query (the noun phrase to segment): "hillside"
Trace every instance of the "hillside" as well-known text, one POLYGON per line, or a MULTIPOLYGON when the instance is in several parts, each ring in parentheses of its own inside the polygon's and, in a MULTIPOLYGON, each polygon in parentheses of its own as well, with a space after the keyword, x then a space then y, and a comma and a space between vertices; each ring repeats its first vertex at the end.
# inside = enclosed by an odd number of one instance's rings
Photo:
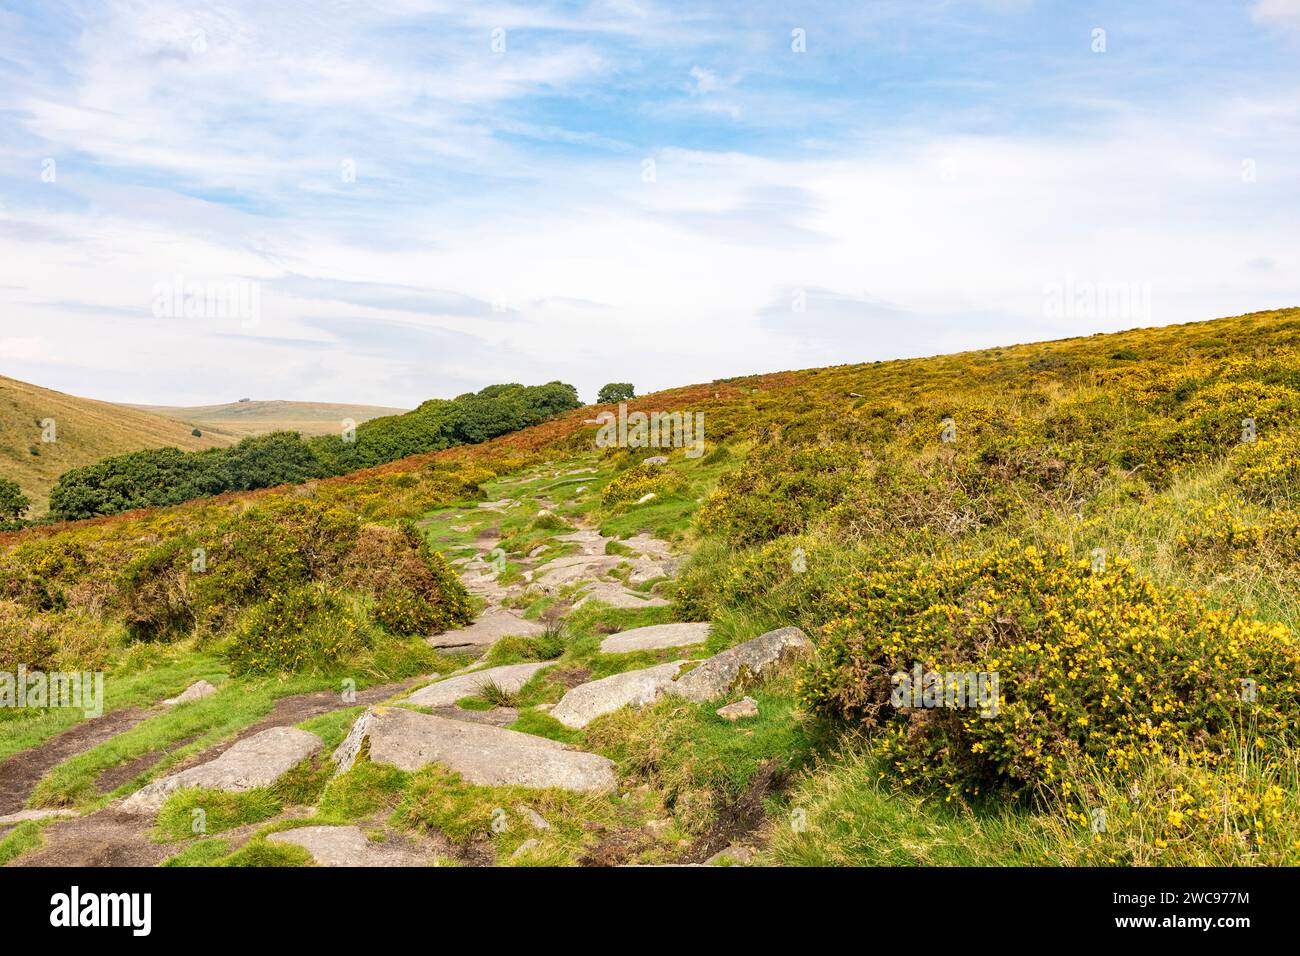
POLYGON ((359 864, 587 865, 683 863, 802 865, 1296 865, 1300 860, 1300 499, 1300 308, 1178 326, 721 381, 636 398, 621 435, 637 435, 636 411, 703 414, 703 448, 606 444, 591 406, 486 442, 410 457, 334 478, 0 536, 0 662, 44 670, 104 667, 120 731, 72 749, 57 734, 87 733, 75 710, 18 714, 0 727, 0 863, 80 863, 107 856, 139 863, 297 866, 328 860, 359 864), (217 792, 243 772, 263 782, 248 793, 217 792), (5 826, 4 816, 23 808, 50 815, 5 826), (357 700, 338 701, 338 680, 356 680, 357 700), (207 832, 193 834, 193 809, 207 808, 207 832), (160 702, 189 688, 193 701, 173 708, 160 702), (178 770, 199 789, 173 791, 178 770))
POLYGON ((402 414, 406 409, 366 405, 276 400, 254 401, 198 406, 163 406, 135 405, 131 407, 153 414, 195 425, 204 430, 209 428, 240 437, 285 430, 312 436, 339 433, 343 421, 350 420, 357 424, 379 417, 402 414))
POLYGON ((73 396, 0 376, 0 476, 16 480, 34 504, 29 516, 39 516, 46 511, 49 491, 61 473, 71 468, 92 463, 104 457, 148 448, 172 446, 188 451, 230 445, 237 439, 236 433, 218 428, 204 429, 202 438, 192 436, 193 426, 137 408, 73 396), (42 441, 43 420, 54 420, 53 442, 42 441))

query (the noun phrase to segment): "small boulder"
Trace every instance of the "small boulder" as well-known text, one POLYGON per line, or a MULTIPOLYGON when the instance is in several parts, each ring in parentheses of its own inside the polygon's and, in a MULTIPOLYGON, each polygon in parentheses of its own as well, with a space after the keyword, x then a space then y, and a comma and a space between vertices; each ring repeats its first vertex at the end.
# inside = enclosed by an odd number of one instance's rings
POLYGON ((162 702, 164 706, 173 706, 208 697, 217 692, 217 688, 205 679, 201 679, 191 685, 177 697, 166 699, 162 702))
POLYGON ((517 859, 540 845, 540 841, 535 838, 530 838, 522 843, 511 855, 511 859, 517 859))
POLYGON ((435 762, 461 775, 467 782, 488 786, 519 786, 544 789, 554 787, 578 792, 605 793, 615 789, 617 782, 614 765, 608 758, 578 750, 553 740, 501 728, 453 720, 394 707, 379 710, 370 729, 370 757, 373 762, 412 772, 435 762))
POLYGON ((552 829, 550 824, 536 810, 526 804, 521 804, 516 807, 517 812, 527 820, 534 829, 542 831, 548 831, 552 829))
POLYGON ((426 861, 418 855, 404 849, 370 841, 358 826, 322 825, 296 828, 272 834, 266 838, 269 842, 295 845, 306 849, 319 865, 329 867, 397 867, 418 866, 426 861))
POLYGON ((453 677, 427 685, 411 694, 407 699, 408 703, 432 708, 453 705, 460 699, 477 695, 485 685, 492 683, 508 693, 516 693, 541 669, 551 666, 551 661, 498 666, 453 677))
POLYGON ((750 863, 754 857, 754 850, 749 847, 738 845, 733 845, 720 850, 705 861, 706 865, 742 865, 750 863))
POLYGON ((654 466, 667 464, 668 460, 669 460, 667 456, 653 456, 648 458, 644 459, 643 464, 646 465, 654 466))
POLYGON ((428 646, 440 648, 487 648, 506 636, 535 636, 545 631, 542 625, 500 608, 487 610, 472 623, 466 627, 441 633, 425 639, 428 646))
POLYGON ((759 636, 715 655, 679 677, 665 692, 698 702, 704 702, 726 694, 740 678, 753 679, 773 670, 783 662, 811 653, 814 645, 799 627, 788 626, 759 636))
POLYGON ((718 715, 732 722, 745 718, 758 716, 759 711, 756 700, 749 696, 745 696, 739 701, 724 706, 714 711, 718 715))
POLYGON ((126 799, 121 806, 124 811, 142 813, 157 811, 171 794, 183 788, 196 787, 233 792, 240 792, 270 785, 296 765, 317 753, 323 746, 322 740, 315 734, 293 727, 278 726, 269 728, 235 743, 215 759, 154 781, 126 799))
POLYGON ((599 716, 615 711, 624 706, 641 707, 652 703, 672 681, 685 661, 674 662, 616 674, 580 685, 569 690, 550 712, 550 716, 571 728, 580 729, 599 716))

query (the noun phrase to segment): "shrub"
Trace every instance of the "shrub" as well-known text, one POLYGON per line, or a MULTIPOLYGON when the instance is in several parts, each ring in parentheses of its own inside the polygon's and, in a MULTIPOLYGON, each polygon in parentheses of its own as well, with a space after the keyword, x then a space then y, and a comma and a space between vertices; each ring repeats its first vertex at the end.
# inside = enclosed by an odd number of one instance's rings
POLYGON ((228 653, 235 674, 267 674, 304 671, 316 673, 330 672, 373 642, 364 613, 343 595, 319 584, 274 591, 267 599, 245 610, 235 625, 228 653))
POLYGON ((742 545, 758 544, 784 535, 802 532, 813 520, 845 497, 862 462, 861 454, 846 444, 827 445, 807 445, 790 448, 768 445, 756 451, 757 460, 723 478, 717 491, 700 510, 698 521, 703 532, 721 535, 732 543, 742 545))
POLYGON ((341 578, 345 585, 375 598, 371 615, 387 629, 396 634, 428 634, 469 623, 473 617, 468 593, 441 554, 432 551, 414 527, 408 524, 398 528, 370 524, 362 528, 355 547, 347 558, 341 578))
POLYGON ((9 597, 36 611, 60 610, 68 606, 68 592, 79 578, 91 572, 94 563, 82 539, 66 535, 57 537, 38 539, 23 542, 6 554, 0 562, 0 597, 9 597))
POLYGON ((1211 764, 1221 757, 1232 728, 1248 719, 1262 738, 1294 740, 1300 714, 1300 645, 1283 625, 1256 622, 1231 610, 1212 610, 1189 592, 1160 590, 1120 562, 1101 574, 1059 550, 1044 554, 1016 546, 974 557, 923 564, 908 561, 857 574, 830 602, 836 615, 824 628, 818 656, 803 672, 799 691, 807 704, 821 712, 862 722, 875 732, 876 746, 906 782, 935 781, 955 792, 976 793, 997 787, 1018 791, 1061 785, 1066 762, 1122 775, 1137 759, 1178 747, 1211 764), (920 663, 926 671, 997 672, 1001 699, 996 718, 961 709, 893 709, 891 677, 920 663), (1244 678, 1256 682, 1256 703, 1238 700, 1244 678))
POLYGON ((222 629, 236 611, 269 595, 314 580, 329 580, 335 577, 358 538, 360 521, 353 515, 313 499, 277 498, 244 511, 234 512, 218 523, 207 546, 207 570, 190 578, 196 616, 205 634, 222 629))
POLYGON ((1218 382, 1199 391, 1172 415, 1155 419, 1133 433, 1125 459, 1127 463, 1144 465, 1149 478, 1159 483, 1167 481, 1177 470, 1186 465, 1220 460, 1242 443, 1243 419, 1253 419, 1259 438, 1271 437, 1300 423, 1300 392, 1286 387, 1247 380, 1218 382))
POLYGON ((192 557, 192 542, 183 537, 169 539, 130 561, 119 579, 119 593, 128 634, 136 640, 152 641, 183 635, 193 628, 195 616, 188 585, 188 573, 192 557))
POLYGON ((1259 438, 1254 442, 1243 442, 1234 449, 1230 457, 1230 466, 1234 482, 1247 499, 1268 504, 1276 504, 1293 499, 1300 477, 1300 433, 1288 431, 1271 437, 1259 438))
POLYGON ((627 502, 633 502, 651 493, 661 496, 682 491, 685 487, 685 481, 675 472, 661 466, 639 465, 628 469, 607 483, 602 490, 602 503, 606 505, 615 505, 627 502))
POLYGON ((11 601, 0 601, 0 671, 12 672, 21 666, 31 671, 46 671, 54 669, 55 660, 59 650, 55 627, 50 619, 27 614, 21 606, 11 601))
POLYGON ((1266 513, 1252 521, 1239 518, 1240 508, 1223 500, 1199 514, 1192 530, 1180 535, 1177 543, 1180 551, 1185 555, 1205 562, 1211 569, 1220 570, 1243 564, 1272 568, 1280 572, 1289 572, 1300 566, 1300 514, 1287 510, 1266 513))
POLYGON ((5 478, 0 478, 0 524, 17 524, 23 517, 30 506, 30 500, 23 494, 19 485, 15 481, 5 478))
POLYGON ((608 383, 599 390, 597 404, 610 404, 632 400, 635 396, 635 389, 631 383, 608 383))

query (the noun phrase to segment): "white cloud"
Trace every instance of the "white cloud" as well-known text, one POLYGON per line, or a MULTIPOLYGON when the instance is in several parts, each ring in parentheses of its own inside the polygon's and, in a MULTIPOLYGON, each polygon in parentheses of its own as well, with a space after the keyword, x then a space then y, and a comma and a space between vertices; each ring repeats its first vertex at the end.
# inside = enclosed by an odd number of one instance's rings
MULTIPOLYGON (((682 41, 659 9, 631 2, 596 3, 574 13, 535 6, 402 3, 398 28, 358 5, 329 16, 262 2, 191 11, 139 0, 84 24, 63 84, 19 83, 0 98, 15 123, 0 138, 0 175, 31 185, 6 199, 1 238, 0 347, 8 374, 120 401, 198 403, 247 394, 408 405, 502 380, 572 380, 588 398, 608 379, 633 380, 642 391, 736 374, 1086 333, 1123 324, 1108 317, 1052 316, 1044 307, 1044 287, 1068 282, 1146 284, 1152 292, 1151 325, 1300 303, 1300 240, 1293 225, 1300 189, 1285 173, 1300 164, 1294 90, 1224 89, 1153 109, 1077 84, 1047 103, 1080 119, 1050 127, 1008 124, 959 133, 910 114, 884 121, 787 88, 779 116, 732 63, 693 55, 695 38, 717 26, 687 18, 682 41), (177 275, 204 282, 259 281, 263 313, 256 329, 221 320, 159 320, 150 313, 152 287, 177 275), (601 98, 616 89, 637 44, 682 53, 664 82, 673 94, 628 105, 601 98), (826 133, 809 149, 764 137, 805 106, 826 133), (642 181, 644 130, 657 130, 655 182, 642 181), (39 185, 33 156, 59 155, 59 183, 39 185), (495 23, 510 30, 510 54, 493 56, 487 36, 495 23), (547 95, 574 111, 513 109, 547 95), (356 160, 356 182, 339 177, 344 158, 356 160), (805 311, 789 308, 794 290, 805 290, 805 311), (576 28, 582 36, 561 44, 552 34, 576 28), (205 31, 205 50, 193 50, 195 24, 205 31), (1255 181, 1242 179, 1243 160, 1254 161, 1255 181), (423 43, 392 40, 425 30, 423 43), (743 137, 725 136, 744 118, 743 137)), ((1296 4, 1261 4, 1270 18, 1296 4)))
POLYGON ((1257 22, 1293 29, 1300 29, 1300 0, 1259 0, 1251 8, 1251 18, 1257 22))

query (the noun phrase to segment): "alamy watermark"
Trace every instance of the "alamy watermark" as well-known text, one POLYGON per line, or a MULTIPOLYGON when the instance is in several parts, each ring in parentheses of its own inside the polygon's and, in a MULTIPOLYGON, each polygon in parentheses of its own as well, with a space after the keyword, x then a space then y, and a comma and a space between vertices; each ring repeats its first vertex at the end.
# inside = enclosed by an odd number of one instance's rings
POLYGON ((256 328, 261 322, 261 286, 259 282, 241 279, 222 282, 190 282, 178 274, 172 281, 156 283, 152 289, 152 313, 157 318, 174 318, 239 319, 241 328, 256 328))
POLYGON ((1076 280, 1073 276, 1066 276, 1065 281, 1044 284, 1044 316, 1049 319, 1093 319, 1131 321, 1148 321, 1152 314, 1152 288, 1149 282, 1097 282, 1076 280))
POLYGON ((596 435, 596 447, 601 448, 619 447, 642 448, 686 448, 685 456, 692 459, 700 457, 705 451, 705 412, 627 412, 627 403, 619 403, 617 414, 606 410, 598 414, 595 421, 600 426, 596 435))
POLYGON ((918 662, 911 672, 901 671, 892 676, 891 704, 897 709, 924 708, 949 708, 978 710, 980 716, 985 718, 996 717, 999 709, 999 673, 995 671, 942 672, 925 670, 918 662))
POLYGON ((63 708, 82 709, 86 717, 97 717, 103 714, 104 672, 52 672, 28 671, 25 665, 19 665, 16 672, 0 671, 0 707, 63 708))

